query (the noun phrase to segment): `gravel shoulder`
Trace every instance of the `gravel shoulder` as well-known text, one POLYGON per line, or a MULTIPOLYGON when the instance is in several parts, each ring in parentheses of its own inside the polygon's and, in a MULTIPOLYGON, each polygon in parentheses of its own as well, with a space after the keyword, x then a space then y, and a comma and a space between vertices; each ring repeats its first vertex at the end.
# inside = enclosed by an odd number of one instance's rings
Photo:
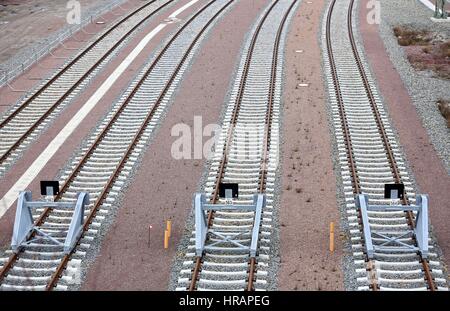
MULTIPOLYGON (((0 43, 0 66, 5 69, 9 68, 15 64, 20 64, 20 60, 24 59, 30 56, 30 52, 33 48, 37 50, 46 44, 46 40, 51 41, 63 32, 72 26, 67 23, 66 18, 69 10, 66 6, 68 1, 28 0, 9 0, 0 2, 0 31, 2 34, 2 39, 0 43)), ((112 1, 104 0, 79 0, 81 11, 81 18, 92 15, 111 5, 112 1)), ((115 2, 121 3, 126 0, 116 0, 115 2)), ((132 3, 137 1, 131 0, 132 3)))
POLYGON ((394 1, 386 0, 381 0, 381 22, 379 26, 379 33, 384 43, 387 52, 391 61, 399 74, 415 108, 422 121, 435 150, 441 159, 446 169, 448 174, 450 174, 450 129, 447 128, 445 120, 437 109, 436 102, 439 98, 450 99, 450 81, 434 77, 434 73, 423 71, 417 71, 410 64, 406 57, 402 47, 398 45, 392 29, 395 25, 406 25, 418 30, 422 29, 437 32, 444 38, 450 39, 450 23, 433 23, 429 17, 434 13, 417 1, 401 0, 394 1))

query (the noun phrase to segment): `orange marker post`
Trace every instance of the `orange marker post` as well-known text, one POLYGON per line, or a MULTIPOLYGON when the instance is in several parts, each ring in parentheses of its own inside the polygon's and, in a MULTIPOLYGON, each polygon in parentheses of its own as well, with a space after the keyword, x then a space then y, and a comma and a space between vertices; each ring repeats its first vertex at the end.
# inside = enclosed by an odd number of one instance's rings
POLYGON ((164 238, 164 249, 168 249, 169 245, 169 233, 166 229, 165 231, 164 238))
POLYGON ((334 252, 334 222, 331 222, 330 225, 330 252, 334 252))
POLYGON ((171 220, 167 220, 167 224, 166 228, 167 227, 166 229, 168 232, 169 239, 171 236, 171 220))

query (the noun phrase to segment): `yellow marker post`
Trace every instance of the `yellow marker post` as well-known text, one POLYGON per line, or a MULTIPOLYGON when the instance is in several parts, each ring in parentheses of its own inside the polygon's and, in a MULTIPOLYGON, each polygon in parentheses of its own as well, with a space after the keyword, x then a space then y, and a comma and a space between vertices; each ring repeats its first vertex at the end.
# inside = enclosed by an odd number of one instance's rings
POLYGON ((168 249, 169 245, 169 233, 166 229, 165 231, 164 238, 164 248, 167 249, 168 249))
POLYGON ((330 225, 330 252, 334 252, 334 222, 331 222, 330 225))
POLYGON ((166 230, 168 231, 169 239, 171 235, 171 220, 167 220, 167 226, 166 230))

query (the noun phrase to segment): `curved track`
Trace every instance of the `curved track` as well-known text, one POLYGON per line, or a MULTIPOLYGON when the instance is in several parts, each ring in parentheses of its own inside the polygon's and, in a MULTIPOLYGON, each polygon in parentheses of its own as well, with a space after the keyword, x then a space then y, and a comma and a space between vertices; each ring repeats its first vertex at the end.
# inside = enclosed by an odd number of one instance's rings
POLYGON ((4 174, 12 163, 18 158, 20 154, 56 117, 96 76, 120 50, 136 31, 141 26, 157 13, 174 1, 159 1, 153 0, 141 6, 120 20, 100 36, 45 83, 35 92, 17 104, 11 110, 6 112, 1 119, 0 126, 0 176, 4 174))
MULTIPOLYGON (((342 175, 352 246, 359 290, 447 290, 447 285, 438 256, 431 244, 429 259, 425 259, 415 252, 401 252, 394 246, 387 252, 376 252, 374 260, 369 260, 364 252, 364 242, 359 211, 355 207, 354 195, 362 193, 368 194, 371 204, 390 204, 384 197, 384 183, 404 183, 406 195, 402 204, 415 203, 415 192, 404 164, 403 156, 388 120, 387 114, 376 91, 375 83, 371 77, 353 32, 353 15, 354 0, 332 0, 324 26, 322 39, 327 49, 324 54, 326 71, 342 175)), ((414 220, 414 214, 410 212, 369 212, 369 222, 372 231, 388 232, 398 237, 408 232, 414 220)), ((417 243, 410 233, 400 240, 404 243, 411 244, 417 243)), ((374 243, 383 243, 375 238, 374 243)))
MULTIPOLYGON (((87 141, 87 145, 77 154, 64 175, 65 181, 56 200, 73 202, 77 193, 81 191, 89 192, 91 201, 85 213, 84 233, 79 237, 77 245, 69 255, 63 255, 61 247, 50 244, 44 241, 32 244, 18 254, 13 254, 8 258, 0 259, 4 262, 0 274, 0 289, 13 290, 48 290, 57 289, 64 290, 76 282, 80 272, 80 265, 91 244, 98 236, 98 231, 125 183, 145 145, 167 107, 169 100, 194 54, 195 50, 210 27, 226 10, 235 0, 212 0, 205 5, 187 21, 162 49, 151 63, 144 68, 128 90, 107 116, 105 120, 87 141)), ((44 210, 38 210, 34 217, 40 229, 62 240, 66 233, 71 219, 71 211, 48 208, 44 210)))
MULTIPOLYGON (((226 111, 222 129, 215 151, 204 190, 211 203, 224 203, 218 196, 219 182, 239 182, 239 196, 238 203, 251 203, 254 193, 265 193, 267 197, 267 205, 263 212, 257 260, 251 259, 247 253, 239 252, 233 243, 225 243, 204 253, 201 258, 187 251, 176 290, 263 290, 267 288, 269 275, 267 270, 269 258, 273 200, 276 169, 278 164, 279 122, 282 63, 282 50, 284 35, 284 26, 287 19, 297 1, 280 1, 273 2, 263 14, 253 32, 253 36, 246 50, 246 57, 242 61, 232 94, 231 101, 226 111)), ((208 213, 209 226, 222 235, 236 234, 247 230, 253 226, 254 212, 226 211, 222 210, 208 213)), ((251 236, 242 232, 238 242, 244 245, 249 245, 251 236)), ((218 241, 212 235, 206 239, 206 245, 218 241)), ((188 249, 196 249, 193 244, 188 249)))

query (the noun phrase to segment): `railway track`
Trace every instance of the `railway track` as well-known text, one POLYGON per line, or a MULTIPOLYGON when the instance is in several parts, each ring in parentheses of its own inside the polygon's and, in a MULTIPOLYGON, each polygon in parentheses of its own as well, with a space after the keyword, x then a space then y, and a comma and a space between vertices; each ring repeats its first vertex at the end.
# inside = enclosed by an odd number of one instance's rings
MULTIPOLYGON (((415 203, 415 190, 404 162, 404 157, 389 122, 388 115, 377 92, 375 83, 370 74, 369 67, 363 57, 363 52, 353 32, 354 23, 352 16, 355 0, 331 0, 327 16, 323 23, 322 40, 324 48, 324 62, 327 81, 343 182, 347 217, 350 228, 351 244, 357 278, 357 290, 448 290, 446 276, 432 240, 430 240, 430 252, 427 259, 422 258, 418 252, 402 252, 393 245, 388 251, 377 251, 370 261, 364 251, 364 241, 359 210, 355 206, 355 195, 362 193, 368 194, 371 204, 388 205, 390 200, 384 199, 384 183, 403 183, 405 187, 405 197, 402 204, 415 203)), ((373 232, 389 232, 394 236, 402 236, 410 230, 414 220, 414 214, 410 212, 394 211, 382 212, 371 211, 369 215, 369 224, 373 232)), ((401 239, 403 243, 411 245, 416 243, 413 234, 408 234, 401 239)), ((374 238, 374 243, 379 245, 383 242, 374 238)))
POLYGON ((117 54, 124 47, 139 27, 143 25, 159 12, 174 1, 161 1, 153 0, 142 5, 116 23, 90 44, 84 50, 71 60, 66 63, 55 75, 45 82, 33 93, 21 100, 2 116, 0 123, 0 177, 4 174, 13 163, 18 159, 20 155, 43 131, 57 116, 64 108, 68 106, 117 54))
MULTIPOLYGON (((297 1, 278 0, 268 6, 252 31, 253 34, 245 49, 246 56, 242 59, 228 106, 227 106, 221 133, 218 140, 204 189, 211 204, 224 203, 223 199, 218 199, 219 183, 239 183, 239 197, 235 203, 240 204, 252 203, 254 193, 265 193, 267 197, 267 206, 263 211, 257 260, 251 259, 247 253, 237 252, 236 245, 229 243, 224 243, 212 250, 205 251, 202 257, 195 256, 195 241, 193 232, 178 279, 177 290, 260 290, 267 289, 270 277, 268 273, 271 239, 273 202, 276 172, 278 161, 280 98, 281 94, 282 59, 286 21, 297 1)), ((208 212, 208 225, 221 235, 228 235, 246 231, 253 226, 254 212, 232 211, 221 210, 208 212)), ((249 246, 251 237, 250 233, 243 233, 237 242, 249 246)), ((207 245, 218 241, 211 235, 206 241, 207 245)))
MULTIPOLYGON (((64 182, 56 201, 73 202, 77 192, 85 191, 90 193, 90 203, 86 210, 83 234, 79 237, 77 245, 70 254, 64 255, 61 247, 45 242, 33 243, 19 253, 0 259, 0 290, 66 290, 72 285, 77 286, 77 277, 81 270, 82 262, 93 243, 97 243, 98 233, 131 173, 136 166, 136 162, 166 109, 173 93, 201 41, 217 19, 233 4, 234 0, 211 0, 187 20, 155 56, 145 66, 100 125, 90 136, 64 172, 62 178, 64 182)), ((46 208, 37 210, 33 217, 41 230, 63 240, 70 222, 72 211, 46 208)))

